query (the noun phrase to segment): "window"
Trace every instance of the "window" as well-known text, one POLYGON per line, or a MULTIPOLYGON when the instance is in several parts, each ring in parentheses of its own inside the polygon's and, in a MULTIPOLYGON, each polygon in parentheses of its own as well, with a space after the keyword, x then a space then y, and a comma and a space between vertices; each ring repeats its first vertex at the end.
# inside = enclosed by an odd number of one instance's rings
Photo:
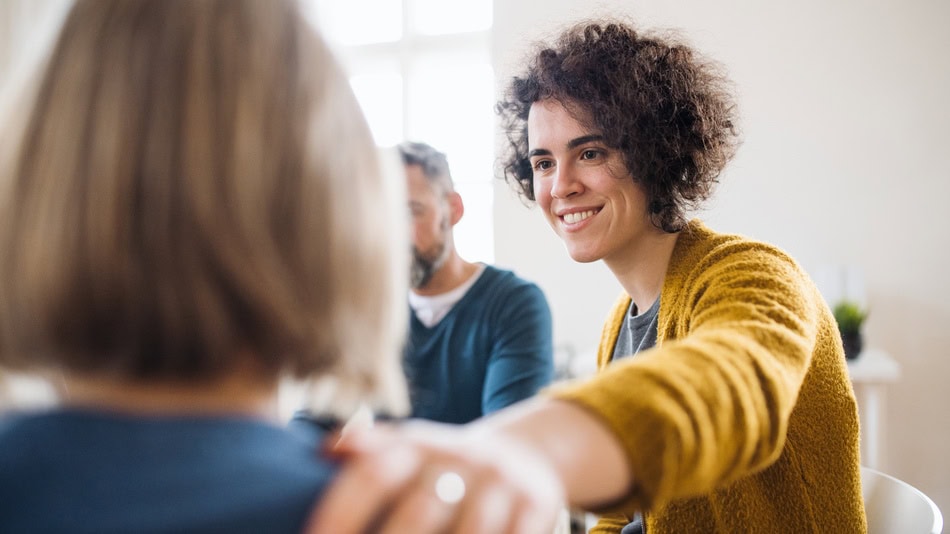
POLYGON ((465 202, 466 214, 454 230, 459 253, 468 261, 494 262, 492 225, 493 177, 494 78, 490 52, 492 0, 449 2, 437 0, 309 0, 305 4, 308 14, 336 50, 349 74, 350 83, 366 115, 377 144, 390 147, 404 140, 427 142, 447 154, 457 189, 465 202))

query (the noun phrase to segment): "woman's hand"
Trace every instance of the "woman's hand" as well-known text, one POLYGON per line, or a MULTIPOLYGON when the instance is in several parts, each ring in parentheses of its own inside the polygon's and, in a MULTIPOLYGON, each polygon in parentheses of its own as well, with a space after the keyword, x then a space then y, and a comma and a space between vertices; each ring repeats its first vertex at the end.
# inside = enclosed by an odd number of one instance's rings
POLYGON ((450 532, 466 534, 533 533, 550 534, 554 529, 558 513, 564 505, 563 485, 554 467, 543 454, 524 441, 477 425, 462 427, 413 421, 402 424, 355 430, 343 437, 332 451, 344 461, 338 477, 324 495, 308 526, 309 533, 359 534, 367 532, 387 534, 420 534, 450 532))

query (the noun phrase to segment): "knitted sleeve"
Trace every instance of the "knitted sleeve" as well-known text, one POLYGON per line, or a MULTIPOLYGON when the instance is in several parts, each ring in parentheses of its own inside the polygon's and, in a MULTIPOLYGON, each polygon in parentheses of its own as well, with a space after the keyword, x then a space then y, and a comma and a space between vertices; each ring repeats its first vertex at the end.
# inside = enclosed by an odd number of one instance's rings
MULTIPOLYGON (((791 413, 810 361, 818 330, 819 308, 812 284, 793 260, 772 246, 741 240, 728 240, 675 260, 664 284, 661 303, 658 347, 607 366, 594 378, 552 389, 552 396, 581 404, 603 420, 624 445, 636 484, 627 499, 613 511, 653 510, 672 500, 700 495, 770 465, 781 454, 791 413)), ((604 339, 620 325, 607 324, 604 339)), ((604 361, 612 347, 602 347, 600 360, 604 361)))

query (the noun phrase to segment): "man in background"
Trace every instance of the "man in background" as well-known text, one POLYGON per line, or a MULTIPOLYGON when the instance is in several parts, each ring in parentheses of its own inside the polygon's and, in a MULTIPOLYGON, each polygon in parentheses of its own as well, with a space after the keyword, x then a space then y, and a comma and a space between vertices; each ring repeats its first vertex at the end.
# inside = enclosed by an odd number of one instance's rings
POLYGON ((403 362, 409 385, 413 417, 448 423, 465 423, 533 395, 552 380, 553 360, 551 315, 545 296, 536 285, 520 278, 512 272, 481 263, 468 262, 459 256, 454 243, 453 228, 465 213, 462 198, 455 190, 445 155, 425 143, 402 143, 398 148, 406 169, 412 238, 411 289, 409 294, 410 326, 403 362))

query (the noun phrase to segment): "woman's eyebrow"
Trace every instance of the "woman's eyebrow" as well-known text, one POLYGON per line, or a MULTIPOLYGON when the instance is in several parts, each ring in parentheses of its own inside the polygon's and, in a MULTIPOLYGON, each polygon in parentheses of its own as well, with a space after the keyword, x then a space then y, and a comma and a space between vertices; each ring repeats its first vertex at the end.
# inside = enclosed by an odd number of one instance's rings
POLYGON ((597 134, 590 134, 592 135, 587 135, 576 138, 568 142, 567 147, 568 149, 572 149, 589 142, 596 141, 603 141, 604 139, 603 135, 597 134))
MULTIPOLYGON (((573 149, 588 142, 599 141, 603 141, 604 137, 599 134, 590 134, 570 140, 567 144, 567 149, 573 149)), ((551 155, 551 151, 543 148, 536 148, 528 152, 528 158, 535 156, 542 155, 551 155)))

